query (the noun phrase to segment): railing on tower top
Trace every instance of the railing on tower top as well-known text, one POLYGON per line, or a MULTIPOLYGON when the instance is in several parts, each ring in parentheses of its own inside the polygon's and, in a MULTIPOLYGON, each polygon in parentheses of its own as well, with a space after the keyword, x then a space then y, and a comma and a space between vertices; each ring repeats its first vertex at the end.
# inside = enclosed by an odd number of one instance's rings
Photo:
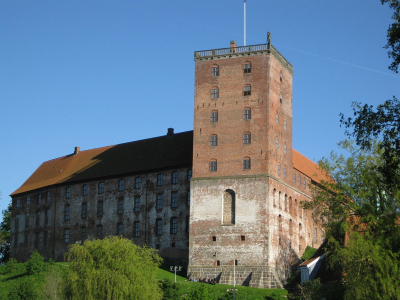
POLYGON ((238 47, 234 47, 218 49, 208 50, 199 51, 195 51, 195 57, 202 57, 215 56, 232 54, 237 53, 242 53, 260 51, 269 49, 269 44, 260 44, 258 45, 242 46, 238 47))

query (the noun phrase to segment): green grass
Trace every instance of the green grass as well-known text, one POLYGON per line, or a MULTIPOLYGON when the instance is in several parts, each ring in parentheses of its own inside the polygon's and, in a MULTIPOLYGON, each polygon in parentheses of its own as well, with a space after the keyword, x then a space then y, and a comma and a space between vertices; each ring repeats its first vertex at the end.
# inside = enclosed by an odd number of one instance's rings
MULTIPOLYGON (((34 285, 42 286, 45 281, 52 277, 54 273, 49 273, 51 269, 60 271, 61 273, 66 272, 69 263, 57 263, 53 266, 49 266, 47 271, 37 275, 27 275, 26 268, 24 263, 18 263, 15 270, 12 273, 6 274, 6 266, 0 266, 0 300, 6 299, 10 291, 24 281, 28 281, 34 285)), ((233 286, 216 284, 216 285, 187 281, 185 277, 176 275, 179 299, 189 299, 189 294, 195 292, 193 291, 204 289, 209 296, 209 299, 232 299, 232 292, 233 286)), ((236 286, 236 299, 239 300, 273 300, 286 299, 282 296, 287 295, 287 291, 282 289, 260 289, 241 286, 236 286)), ((170 282, 174 282, 174 273, 159 268, 158 272, 157 279, 162 280, 166 280, 170 282)))

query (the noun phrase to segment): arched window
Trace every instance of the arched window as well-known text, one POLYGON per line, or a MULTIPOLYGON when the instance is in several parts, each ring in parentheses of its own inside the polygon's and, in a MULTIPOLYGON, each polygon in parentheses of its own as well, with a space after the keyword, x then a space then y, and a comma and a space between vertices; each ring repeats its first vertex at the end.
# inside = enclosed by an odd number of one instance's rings
POLYGON ((231 225, 235 224, 235 192, 230 189, 226 189, 223 195, 223 217, 222 215, 223 220, 222 220, 224 225, 231 225))
POLYGON ((273 205, 276 206, 276 201, 277 191, 275 188, 273 191, 273 205))

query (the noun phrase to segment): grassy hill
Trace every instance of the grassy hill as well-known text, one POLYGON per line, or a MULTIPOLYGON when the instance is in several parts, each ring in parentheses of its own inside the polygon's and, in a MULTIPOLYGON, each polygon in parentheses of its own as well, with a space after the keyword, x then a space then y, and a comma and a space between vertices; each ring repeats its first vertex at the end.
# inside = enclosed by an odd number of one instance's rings
MULTIPOLYGON (((68 264, 64 263, 46 264, 45 271, 35 275, 28 275, 25 263, 18 263, 13 266, 0 266, 0 300, 7 299, 10 292, 19 287, 21 283, 37 288, 40 293, 37 299, 61 299, 57 294, 58 287, 63 280, 63 277, 68 268, 68 264)), ((202 283, 186 281, 185 278, 177 275, 177 283, 174 285, 174 273, 159 268, 158 274, 158 278, 165 288, 164 293, 164 299, 189 299, 197 294, 197 298, 191 299, 213 299, 217 300, 232 299, 232 292, 233 286, 217 284, 213 285, 202 283)), ((236 299, 239 300, 274 300, 285 299, 286 290, 276 289, 258 289, 241 286, 236 286, 236 299)), ((14 297, 10 299, 19 299, 14 297)))

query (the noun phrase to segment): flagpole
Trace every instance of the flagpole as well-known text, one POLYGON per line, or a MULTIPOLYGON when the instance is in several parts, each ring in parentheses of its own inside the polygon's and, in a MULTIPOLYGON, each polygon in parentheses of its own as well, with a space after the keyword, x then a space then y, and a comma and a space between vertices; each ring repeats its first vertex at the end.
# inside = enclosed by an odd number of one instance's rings
POLYGON ((244 0, 244 46, 246 46, 246 0, 244 0))

